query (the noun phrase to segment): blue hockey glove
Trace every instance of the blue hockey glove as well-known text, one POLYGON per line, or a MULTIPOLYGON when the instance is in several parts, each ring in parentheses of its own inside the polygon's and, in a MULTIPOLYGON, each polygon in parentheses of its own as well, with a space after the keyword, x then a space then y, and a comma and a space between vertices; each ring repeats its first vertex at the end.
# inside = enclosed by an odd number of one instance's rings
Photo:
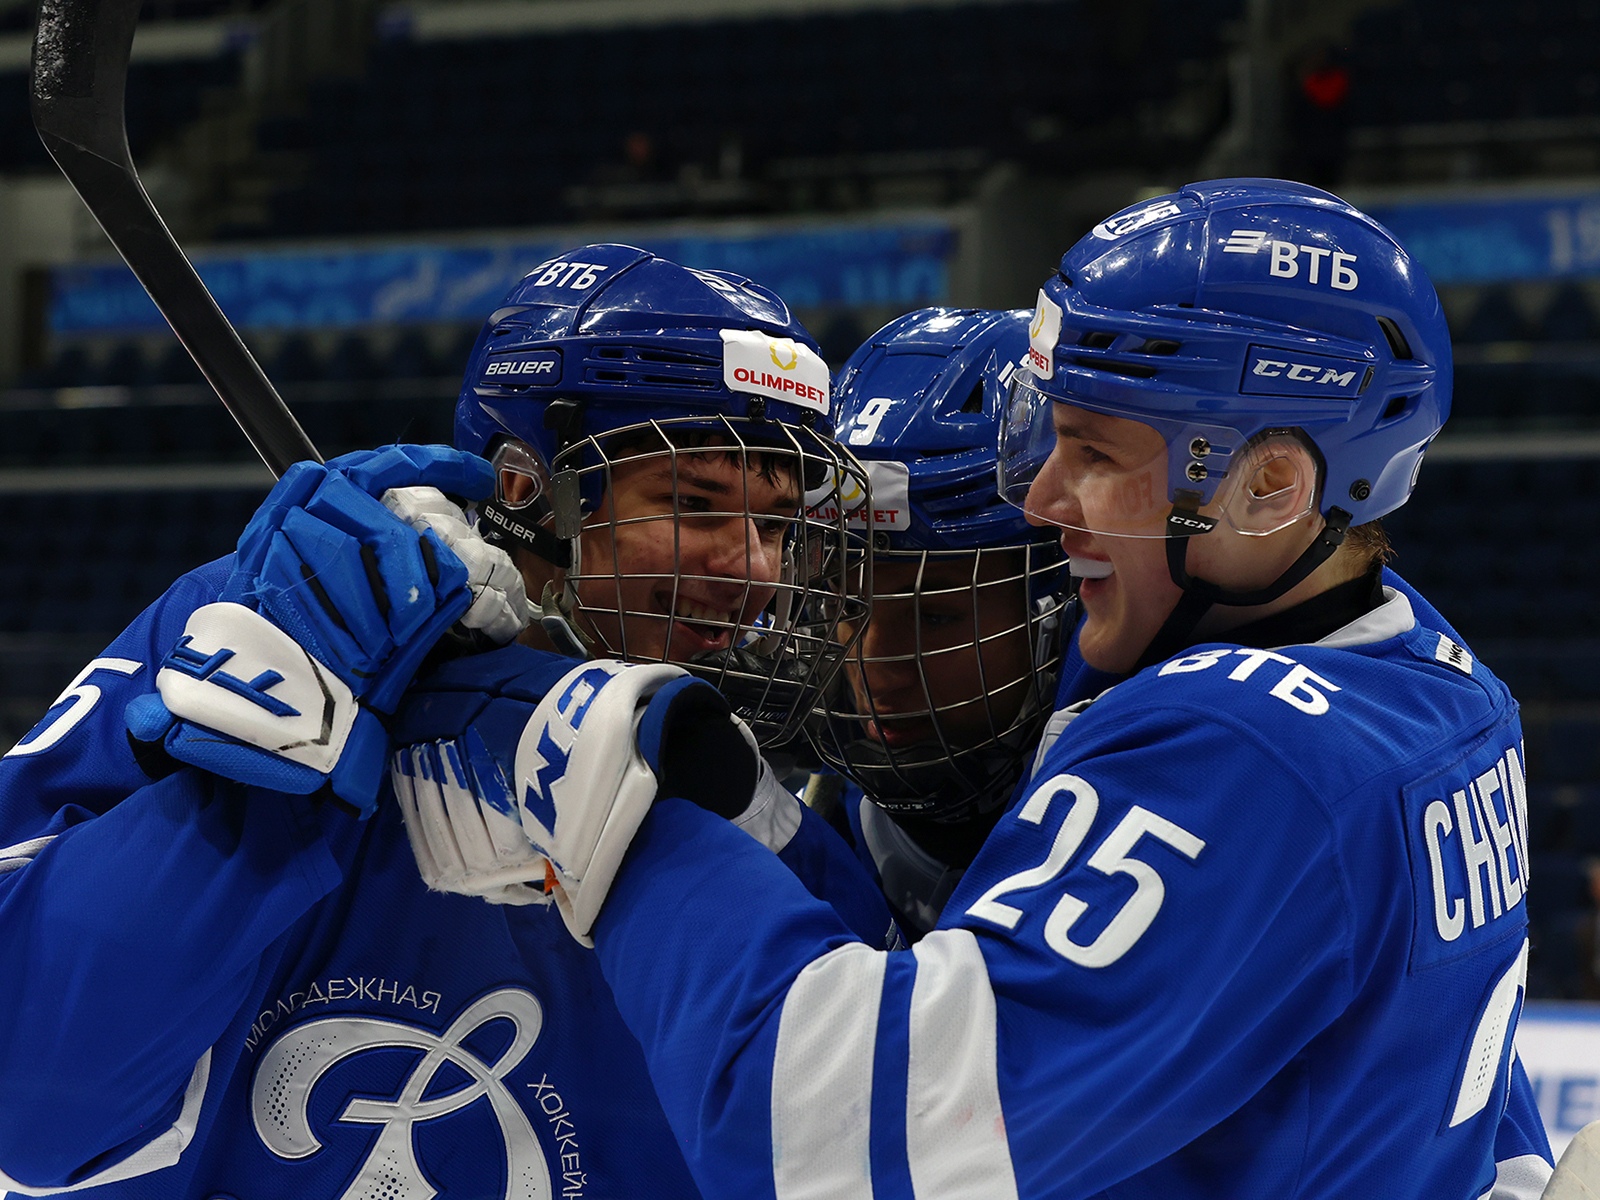
POLYGON ((753 741, 716 690, 675 665, 624 665, 604 660, 580 663, 516 646, 447 664, 417 687, 398 716, 391 776, 423 878, 434 889, 478 895, 499 903, 531 903, 553 897, 570 932, 585 946, 624 854, 651 803, 661 794, 680 795, 731 816, 749 806, 760 763, 753 741))
POLYGON ((424 486, 479 500, 494 486, 490 469, 480 459, 443 447, 395 447, 343 456, 324 467, 301 462, 284 475, 240 537, 235 570, 220 598, 257 609, 342 679, 370 708, 389 713, 427 651, 471 603, 466 570, 432 531, 419 533, 385 507, 378 497, 393 487, 424 486))
POLYGON ((172 757, 237 780, 288 792, 310 792, 325 784, 364 812, 371 812, 381 782, 387 739, 371 711, 390 713, 421 661, 452 623, 472 609, 499 636, 513 636, 521 626, 506 612, 521 594, 506 578, 516 570, 472 534, 463 521, 450 525, 444 492, 474 501, 491 493, 493 472, 482 459, 442 447, 395 446, 336 458, 325 466, 301 462, 285 473, 241 536, 234 570, 218 602, 197 611, 156 675, 158 694, 133 701, 128 710, 129 729, 139 741, 159 741, 172 757), (475 561, 472 574, 445 537, 475 561))

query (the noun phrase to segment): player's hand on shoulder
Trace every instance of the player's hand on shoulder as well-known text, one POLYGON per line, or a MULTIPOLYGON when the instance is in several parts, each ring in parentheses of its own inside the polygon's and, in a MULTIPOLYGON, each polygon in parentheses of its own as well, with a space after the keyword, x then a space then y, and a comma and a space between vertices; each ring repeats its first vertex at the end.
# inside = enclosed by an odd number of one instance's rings
POLYGON ((511 904, 553 899, 570 931, 585 945, 625 853, 652 802, 661 794, 684 797, 731 818, 748 807, 760 764, 753 741, 715 689, 671 664, 629 665, 607 660, 582 662, 512 646, 492 653, 450 662, 417 684, 397 715, 391 775, 422 875, 430 887, 511 904))
POLYGON ((382 779, 387 738, 374 713, 390 713, 426 655, 458 618, 495 639, 513 638, 529 615, 519 576, 507 557, 478 538, 448 495, 471 501, 488 497, 493 487, 492 469, 480 458, 444 447, 393 446, 292 467, 273 489, 240 538, 234 568, 218 602, 198 608, 156 675, 157 692, 128 706, 129 729, 138 741, 160 742, 170 756, 232 779, 286 792, 308 793, 325 785, 364 812, 371 811, 382 779))

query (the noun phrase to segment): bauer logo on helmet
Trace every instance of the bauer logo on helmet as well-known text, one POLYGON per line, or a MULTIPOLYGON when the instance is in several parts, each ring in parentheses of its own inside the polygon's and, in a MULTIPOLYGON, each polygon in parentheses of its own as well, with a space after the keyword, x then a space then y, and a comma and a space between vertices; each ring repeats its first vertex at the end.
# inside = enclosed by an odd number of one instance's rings
POLYGON ((560 352, 556 350, 540 350, 490 356, 483 369, 481 381, 485 383, 551 386, 560 382, 560 352))

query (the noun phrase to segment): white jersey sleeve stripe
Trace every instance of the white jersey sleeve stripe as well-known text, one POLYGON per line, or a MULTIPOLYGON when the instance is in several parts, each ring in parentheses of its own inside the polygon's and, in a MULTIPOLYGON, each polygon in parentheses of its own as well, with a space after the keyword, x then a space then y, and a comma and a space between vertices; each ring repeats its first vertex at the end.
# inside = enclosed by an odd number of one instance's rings
POLYGON ((1494 985, 1473 1037, 1467 1063, 1449 1125, 1454 1127, 1475 1116, 1484 1109, 1499 1077, 1505 1042, 1513 1031, 1518 993, 1524 989, 1528 962, 1528 943, 1525 939, 1517 958, 1494 985))
POLYGON ((781 1012, 772 1076, 771 1119, 774 1189, 777 1200, 871 1200, 870 1119, 875 1037, 887 956, 857 942, 835 949, 805 967, 790 989, 781 1012))
POLYGON ((209 1079, 212 1051, 208 1049, 196 1065, 186 1089, 180 1112, 173 1125, 127 1158, 85 1179, 66 1187, 30 1187, 13 1180, 0 1170, 0 1186, 18 1196, 45 1196, 69 1193, 149 1174, 176 1164, 195 1135, 209 1079))
POLYGON ((1498 1162, 1495 1185, 1481 1200, 1539 1200, 1553 1173, 1551 1164, 1535 1153, 1498 1162))
POLYGON ((953 1200, 1014 1200, 1018 1193, 998 1088, 996 1003, 981 950, 974 935, 966 929, 935 930, 913 947, 919 966, 911 998, 907 1090, 907 1147, 910 1172, 916 1196, 953 1200))
POLYGON ((0 875, 20 868, 31 862, 46 845, 54 839, 54 834, 24 842, 0 849, 0 875))
POLYGON ((732 822, 776 854, 785 849, 800 827, 802 819, 802 806, 800 798, 783 786, 766 760, 762 758, 757 782, 750 805, 732 822))

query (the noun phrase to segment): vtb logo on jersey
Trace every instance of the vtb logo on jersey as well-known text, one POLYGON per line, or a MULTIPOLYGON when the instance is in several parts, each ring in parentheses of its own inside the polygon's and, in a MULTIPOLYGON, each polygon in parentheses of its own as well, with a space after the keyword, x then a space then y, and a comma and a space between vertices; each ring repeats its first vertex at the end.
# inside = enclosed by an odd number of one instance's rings
POLYGON ((349 1015, 310 1021, 292 1028, 266 1051, 253 1080, 251 1102, 255 1130, 266 1148, 284 1160, 304 1160, 325 1148, 313 1129, 312 1104, 319 1087, 335 1068, 372 1051, 402 1049, 420 1054, 396 1095, 386 1099, 357 1094, 333 1118, 340 1123, 381 1127, 381 1134, 340 1200, 431 1200, 439 1193, 417 1161, 416 1126, 480 1106, 497 1123, 505 1151, 504 1200, 551 1200, 552 1188, 548 1162, 527 1114, 504 1081, 524 1060, 540 1034, 543 1016, 538 999, 523 989, 505 988, 483 997, 463 1011, 442 1035, 401 1022, 349 1015), (479 1028, 501 1020, 511 1023, 513 1036, 491 1063, 466 1046, 479 1028))

